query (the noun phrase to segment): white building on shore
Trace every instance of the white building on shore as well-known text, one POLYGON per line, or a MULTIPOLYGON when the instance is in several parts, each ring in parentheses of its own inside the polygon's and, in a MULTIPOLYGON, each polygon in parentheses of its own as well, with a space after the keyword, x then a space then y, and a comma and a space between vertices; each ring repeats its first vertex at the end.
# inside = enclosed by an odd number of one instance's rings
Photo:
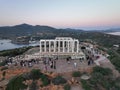
POLYGON ((74 58, 72 59, 79 58, 85 58, 85 56, 83 52, 81 50, 79 44, 79 40, 78 39, 74 39, 70 37, 57 37, 54 39, 41 39, 40 42, 40 56, 43 57, 51 57, 58 56, 63 57, 64 56, 74 58))

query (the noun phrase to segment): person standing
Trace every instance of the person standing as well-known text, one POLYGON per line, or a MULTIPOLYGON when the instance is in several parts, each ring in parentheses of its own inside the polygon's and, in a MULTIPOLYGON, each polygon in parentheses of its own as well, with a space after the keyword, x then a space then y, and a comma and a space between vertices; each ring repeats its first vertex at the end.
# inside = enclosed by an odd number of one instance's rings
POLYGON ((47 73, 47 65, 45 65, 45 70, 47 73))
POLYGON ((74 63, 74 67, 76 68, 77 67, 77 63, 75 61, 74 63))
POLYGON ((56 61, 54 61, 54 69, 56 69, 56 61))

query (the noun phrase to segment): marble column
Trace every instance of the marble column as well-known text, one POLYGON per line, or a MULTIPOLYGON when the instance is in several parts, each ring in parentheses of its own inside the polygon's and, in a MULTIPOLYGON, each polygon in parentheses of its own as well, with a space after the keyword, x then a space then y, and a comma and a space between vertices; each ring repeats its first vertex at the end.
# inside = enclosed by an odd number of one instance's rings
POLYGON ((60 52, 60 41, 58 41, 58 52, 60 52))
POLYGON ((68 45, 68 49, 67 47, 69 53, 69 40, 67 44, 68 45))
POLYGON ((54 52, 56 52, 56 41, 54 41, 54 52))
POLYGON ((63 46, 62 44, 63 48, 63 52, 65 52, 65 41, 63 41, 63 46))
POLYGON ((49 41, 49 52, 51 52, 51 41, 49 41))
POLYGON ((42 51, 41 44, 41 40, 40 43, 40 54, 42 51))
POLYGON ((44 41, 44 52, 46 52, 46 41, 44 41))
POLYGON ((79 42, 77 40, 77 54, 79 51, 79 42))
POLYGON ((74 53, 74 48, 75 44, 74 46, 74 41, 72 41, 72 53, 74 53))

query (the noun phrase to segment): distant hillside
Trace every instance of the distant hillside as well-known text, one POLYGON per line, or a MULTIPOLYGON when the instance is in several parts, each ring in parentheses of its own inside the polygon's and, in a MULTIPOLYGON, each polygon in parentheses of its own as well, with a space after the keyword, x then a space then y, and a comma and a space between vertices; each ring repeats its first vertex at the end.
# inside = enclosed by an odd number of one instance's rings
POLYGON ((105 32, 120 32, 120 28, 113 28, 111 29, 105 30, 105 32))
POLYGON ((81 34, 79 39, 90 39, 96 42, 100 45, 107 46, 105 47, 110 47, 114 45, 115 44, 119 44, 120 46, 120 36, 113 35, 107 34, 100 32, 83 32, 85 33, 81 34))
MULTIPOLYGON (((58 34, 63 33, 67 33, 69 30, 69 32, 73 31, 71 32, 75 31, 72 29, 58 29, 48 26, 42 26, 38 25, 34 26, 26 24, 19 24, 21 25, 12 26, 0 27, 0 38, 12 38, 22 36, 23 36, 38 35, 36 34, 40 35, 49 34, 60 33, 58 34)), ((76 32, 80 32, 83 30, 75 30, 76 32)))
MULTIPOLYGON (((11 26, 7 27, 9 26, 5 27, 0 27, 0 38, 5 38, 12 39, 12 40, 22 36, 28 37, 27 40, 27 41, 32 37, 36 38, 35 39, 35 40, 39 40, 43 38, 45 39, 50 38, 54 38, 58 36, 66 36, 76 38, 80 40, 80 41, 88 39, 92 40, 100 44, 101 45, 105 46, 110 47, 114 44, 120 44, 120 36, 111 35, 103 33, 104 32, 92 31, 86 31, 74 29, 66 28, 68 29, 58 29, 48 26, 42 26, 38 25, 34 26, 26 24, 22 24, 20 25, 13 26, 9 27, 11 26)), ((25 39, 24 41, 26 41, 25 39)))

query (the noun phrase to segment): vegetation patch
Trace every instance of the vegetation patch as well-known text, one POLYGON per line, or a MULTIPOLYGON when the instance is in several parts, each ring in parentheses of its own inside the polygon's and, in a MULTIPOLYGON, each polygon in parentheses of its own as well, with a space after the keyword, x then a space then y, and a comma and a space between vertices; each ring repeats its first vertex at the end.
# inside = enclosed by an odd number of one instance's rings
POLYGON ((0 56, 15 56, 23 54, 23 53, 32 48, 32 46, 30 46, 28 47, 16 48, 17 49, 6 50, 0 51, 0 56))
POLYGON ((108 68, 104 68, 97 66, 95 67, 93 67, 93 74, 96 73, 101 73, 103 75, 111 75, 112 74, 112 70, 108 68))
POLYGON ((81 83, 83 88, 86 90, 92 90, 90 85, 88 84, 86 80, 82 80, 81 78, 81 83))
POLYGON ((46 86, 50 84, 50 79, 49 81, 48 76, 43 74, 41 77, 42 82, 43 86, 46 86))
POLYGON ((55 85, 65 84, 67 82, 66 78, 65 80, 62 76, 58 76, 52 79, 52 83, 55 85))
POLYGON ((120 45, 117 51, 120 55, 120 45))
POLYGON ((113 76, 112 71, 108 68, 104 68, 96 66, 96 67, 93 68, 93 73, 92 71, 91 78, 88 80, 81 80, 82 85, 85 90, 97 90, 101 88, 104 88, 106 90, 120 90, 120 79, 117 79, 113 78, 113 76))
POLYGON ((81 75, 80 71, 76 71, 72 73, 72 76, 75 77, 80 77, 81 75))
POLYGON ((29 78, 35 80, 39 79, 43 74, 44 73, 41 73, 39 69, 35 69, 31 70, 31 71, 29 75, 29 78))
POLYGON ((64 90, 71 90, 71 86, 69 84, 65 84, 67 85, 64 85, 64 90))
POLYGON ((7 85, 7 86, 6 90, 22 90, 28 87, 24 84, 23 85, 23 81, 26 79, 24 78, 20 75, 21 76, 16 76, 11 79, 7 85))
POLYGON ((109 50, 108 53, 110 56, 109 58, 111 62, 116 68, 120 73, 120 56, 116 53, 114 52, 116 51, 109 50))
POLYGON ((25 85, 23 82, 27 80, 32 80, 32 82, 29 86, 30 90, 36 90, 38 88, 37 84, 37 80, 41 79, 42 83, 42 86, 46 86, 50 84, 50 80, 47 75, 46 75, 42 73, 41 73, 39 69, 35 69, 31 70, 31 72, 23 74, 22 75, 16 76, 11 79, 7 85, 7 86, 6 90, 23 90, 27 88, 28 86, 29 85, 25 85))

